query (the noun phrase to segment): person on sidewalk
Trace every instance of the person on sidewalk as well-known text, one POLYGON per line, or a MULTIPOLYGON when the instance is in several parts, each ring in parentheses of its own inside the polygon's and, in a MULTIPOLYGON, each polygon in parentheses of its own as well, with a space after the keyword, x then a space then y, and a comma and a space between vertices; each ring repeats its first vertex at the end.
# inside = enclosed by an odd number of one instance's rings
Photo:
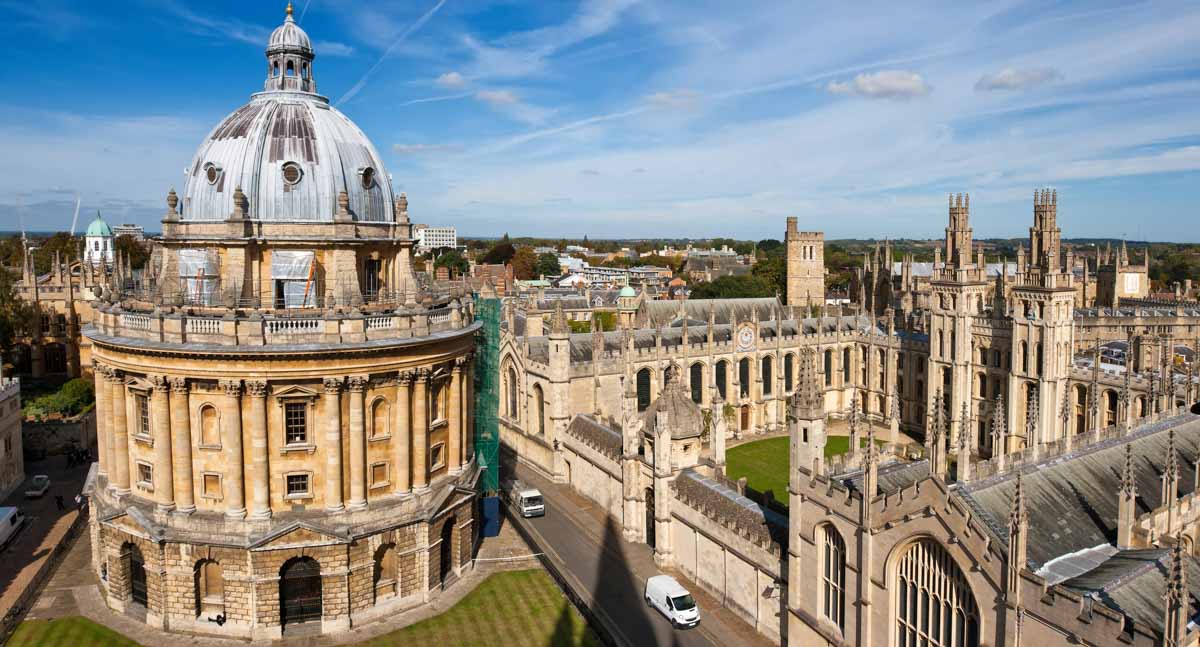
POLYGON ((65 508, 63 495, 55 495, 55 501, 58 511, 63 511, 65 508))

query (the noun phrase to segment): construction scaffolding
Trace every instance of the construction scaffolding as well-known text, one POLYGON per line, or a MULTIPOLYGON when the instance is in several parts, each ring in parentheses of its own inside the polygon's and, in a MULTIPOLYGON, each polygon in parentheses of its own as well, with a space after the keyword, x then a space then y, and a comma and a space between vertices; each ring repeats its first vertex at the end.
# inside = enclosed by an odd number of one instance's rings
POLYGON ((481 298, 475 294, 476 317, 482 324, 477 340, 475 365, 474 442, 476 457, 482 471, 479 481, 480 492, 486 496, 495 495, 499 489, 499 435, 498 428, 500 319, 501 303, 498 298, 481 298))

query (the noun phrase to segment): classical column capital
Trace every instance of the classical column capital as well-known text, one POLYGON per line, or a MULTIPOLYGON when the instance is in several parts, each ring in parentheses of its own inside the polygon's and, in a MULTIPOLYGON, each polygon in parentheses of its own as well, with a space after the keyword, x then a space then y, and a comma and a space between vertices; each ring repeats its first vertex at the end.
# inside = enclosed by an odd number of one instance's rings
POLYGON ((328 394, 338 394, 342 390, 343 382, 343 378, 327 377, 323 379, 323 389, 328 394))
POLYGON ((181 377, 171 377, 169 380, 171 390, 176 393, 188 393, 190 389, 187 378, 181 377))
POLYGON ((469 361, 466 357, 458 357, 453 361, 452 371, 457 374, 461 374, 465 368, 469 361))
POLYGON ((124 372, 120 370, 109 367, 105 374, 105 375, 109 381, 115 384, 124 384, 124 372))
POLYGON ((400 370, 397 378, 400 385, 405 386, 411 385, 414 379, 414 371, 410 370, 400 370))
POLYGON ((348 390, 352 392, 364 392, 369 381, 367 376, 352 376, 348 378, 347 383, 348 390))
POLYGON ((241 393, 241 382, 237 380, 220 380, 220 386, 228 397, 238 397, 241 393))
POLYGON ((255 398, 265 398, 267 394, 267 381, 247 381, 245 384, 247 394, 255 398))
POLYGON ((432 371, 426 367, 422 367, 414 370, 415 381, 423 383, 429 381, 432 371))
POLYGON ((157 392, 166 392, 170 387, 167 376, 157 375, 148 376, 148 381, 150 381, 153 387, 153 390, 157 392))
POLYGON ((92 366, 94 375, 99 375, 104 376, 107 374, 108 368, 107 366, 98 362, 93 361, 93 365, 92 366))

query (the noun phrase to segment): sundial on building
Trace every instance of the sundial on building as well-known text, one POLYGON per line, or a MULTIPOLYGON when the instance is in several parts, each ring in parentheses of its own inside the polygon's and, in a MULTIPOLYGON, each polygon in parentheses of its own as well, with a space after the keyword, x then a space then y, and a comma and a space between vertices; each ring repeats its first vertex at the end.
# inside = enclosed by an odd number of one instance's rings
POLYGON ((754 328, 751 324, 744 324, 737 330, 737 350, 743 352, 753 350, 755 346, 756 336, 754 328))

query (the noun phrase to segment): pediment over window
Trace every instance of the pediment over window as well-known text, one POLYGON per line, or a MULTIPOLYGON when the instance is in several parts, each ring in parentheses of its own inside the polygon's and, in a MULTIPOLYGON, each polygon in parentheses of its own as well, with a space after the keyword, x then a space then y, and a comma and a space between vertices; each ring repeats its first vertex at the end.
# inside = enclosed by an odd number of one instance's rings
POLYGON ((307 387, 299 385, 289 385, 272 390, 274 397, 282 399, 317 399, 320 395, 320 393, 307 387))

